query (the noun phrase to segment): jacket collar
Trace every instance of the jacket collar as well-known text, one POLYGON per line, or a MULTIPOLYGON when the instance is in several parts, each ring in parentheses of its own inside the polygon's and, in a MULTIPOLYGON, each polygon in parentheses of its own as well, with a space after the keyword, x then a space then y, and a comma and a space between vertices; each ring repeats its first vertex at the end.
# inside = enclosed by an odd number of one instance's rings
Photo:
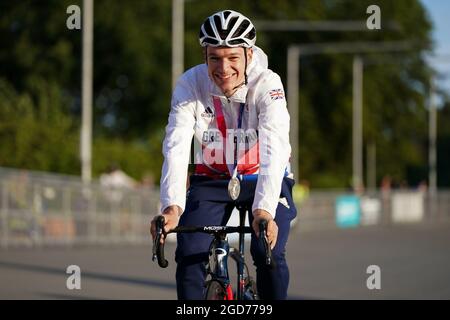
POLYGON ((239 88, 236 91, 231 97, 226 97, 210 78, 209 80, 210 84, 210 91, 213 96, 216 96, 224 100, 228 100, 230 102, 245 103, 248 90, 248 86, 244 84, 239 88))

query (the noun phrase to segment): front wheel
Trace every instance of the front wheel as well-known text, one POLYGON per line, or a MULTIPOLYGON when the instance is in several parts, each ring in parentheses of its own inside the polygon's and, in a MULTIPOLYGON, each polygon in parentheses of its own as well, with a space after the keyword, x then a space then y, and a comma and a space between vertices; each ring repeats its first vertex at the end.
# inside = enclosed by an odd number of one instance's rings
POLYGON ((226 290, 222 284, 219 281, 215 280, 210 280, 207 285, 205 300, 232 300, 232 297, 229 296, 229 292, 227 292, 231 290, 226 290))

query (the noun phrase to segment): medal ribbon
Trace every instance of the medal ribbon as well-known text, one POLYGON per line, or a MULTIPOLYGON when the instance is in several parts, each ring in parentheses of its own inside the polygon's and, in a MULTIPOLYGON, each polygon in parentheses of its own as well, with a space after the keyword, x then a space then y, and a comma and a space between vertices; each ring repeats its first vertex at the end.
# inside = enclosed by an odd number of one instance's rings
MULTIPOLYGON (((227 139, 226 132, 226 124, 222 108, 222 104, 219 97, 213 96, 213 102, 215 110, 217 126, 222 135, 223 139, 224 158, 226 162, 226 143, 227 139)), ((230 171, 230 175, 236 176, 237 174, 238 159, 237 158, 238 155, 237 140, 234 147, 234 165, 233 172, 230 171)), ((238 118, 237 129, 241 129, 242 125, 243 112, 245 103, 240 103, 240 106, 238 118)))

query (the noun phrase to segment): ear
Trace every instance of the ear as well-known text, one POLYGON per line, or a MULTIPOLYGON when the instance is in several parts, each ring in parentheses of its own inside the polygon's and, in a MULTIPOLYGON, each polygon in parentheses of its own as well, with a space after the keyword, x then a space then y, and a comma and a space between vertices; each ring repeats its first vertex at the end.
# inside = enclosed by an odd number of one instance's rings
POLYGON ((247 64, 250 64, 252 62, 253 54, 253 48, 248 48, 247 51, 247 64))
POLYGON ((208 64, 207 59, 207 46, 203 47, 202 46, 202 51, 203 57, 205 64, 208 64))

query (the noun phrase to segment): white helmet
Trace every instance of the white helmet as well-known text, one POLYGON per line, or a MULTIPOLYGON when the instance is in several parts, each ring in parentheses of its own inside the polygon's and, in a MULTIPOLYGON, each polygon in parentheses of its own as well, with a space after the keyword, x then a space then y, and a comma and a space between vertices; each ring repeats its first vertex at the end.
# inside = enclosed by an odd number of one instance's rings
POLYGON ((256 31, 254 26, 248 18, 238 12, 230 10, 225 10, 216 13, 207 18, 200 28, 199 39, 200 44, 202 47, 209 46, 217 47, 221 46, 230 47, 241 47, 250 48, 256 43, 256 31))

